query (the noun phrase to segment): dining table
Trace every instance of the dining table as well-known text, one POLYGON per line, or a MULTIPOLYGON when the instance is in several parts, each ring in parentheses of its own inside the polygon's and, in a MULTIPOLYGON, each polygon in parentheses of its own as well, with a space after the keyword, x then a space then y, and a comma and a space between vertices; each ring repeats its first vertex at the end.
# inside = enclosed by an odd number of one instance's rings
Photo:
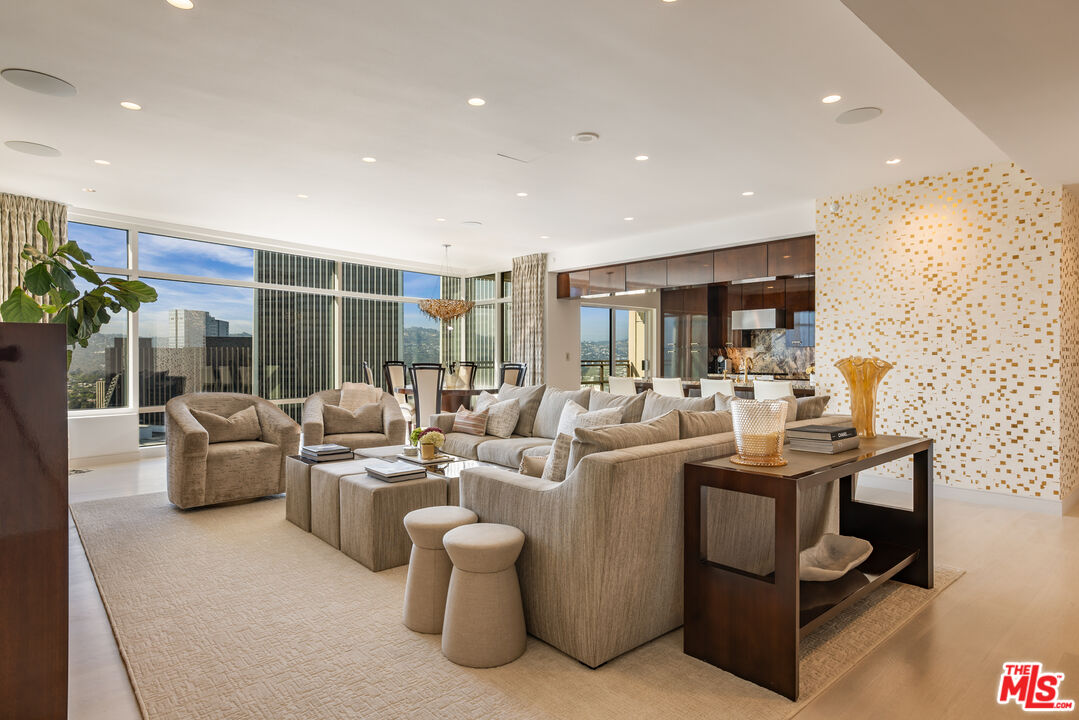
MULTIPOLYGON (((459 407, 463 406, 469 408, 472 403, 472 398, 483 392, 487 392, 493 394, 497 394, 498 388, 443 388, 442 395, 441 410, 444 412, 456 412, 459 407)), ((401 390, 406 396, 411 397, 413 393, 412 387, 406 387, 401 390)))

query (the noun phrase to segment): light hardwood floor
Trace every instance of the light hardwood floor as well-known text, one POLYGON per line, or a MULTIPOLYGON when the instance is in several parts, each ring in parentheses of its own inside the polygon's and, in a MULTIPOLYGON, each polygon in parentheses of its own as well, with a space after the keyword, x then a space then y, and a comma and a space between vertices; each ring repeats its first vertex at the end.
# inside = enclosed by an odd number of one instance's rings
MULTIPOLYGON (((1059 517, 949 500, 936 501, 936 562, 964 569, 968 573, 904 627, 799 713, 799 720, 938 717, 951 718, 1021 717, 1018 707, 996 705, 995 694, 1003 662, 1039 659, 1049 670, 1066 674, 1061 690, 1064 698, 1079 700, 1079 516, 1059 517)), ((70 719, 75 720, 137 720, 140 715, 78 535, 72 526, 70 532, 71 626, 70 719)), ((164 458, 95 467, 91 472, 71 476, 71 502, 165 490, 164 458)), ((905 498, 887 491, 864 488, 859 497, 901 506, 905 498)))

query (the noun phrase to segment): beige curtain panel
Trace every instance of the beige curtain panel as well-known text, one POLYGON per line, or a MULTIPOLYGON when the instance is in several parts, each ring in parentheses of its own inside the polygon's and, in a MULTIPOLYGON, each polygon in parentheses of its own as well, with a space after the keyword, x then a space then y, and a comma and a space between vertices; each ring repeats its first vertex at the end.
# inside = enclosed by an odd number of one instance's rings
POLYGON ((29 244, 41 249, 45 248, 45 241, 36 231, 37 222, 42 219, 48 222, 58 243, 67 242, 67 208, 65 204, 34 198, 0 193, 0 301, 6 299, 18 281, 18 273, 21 265, 24 271, 30 265, 21 259, 20 254, 24 245, 29 244))
POLYGON ((544 351, 544 313, 547 265, 547 256, 544 252, 515 258, 512 267, 513 338, 514 360, 528 364, 528 384, 538 384, 544 381, 543 355, 544 351))

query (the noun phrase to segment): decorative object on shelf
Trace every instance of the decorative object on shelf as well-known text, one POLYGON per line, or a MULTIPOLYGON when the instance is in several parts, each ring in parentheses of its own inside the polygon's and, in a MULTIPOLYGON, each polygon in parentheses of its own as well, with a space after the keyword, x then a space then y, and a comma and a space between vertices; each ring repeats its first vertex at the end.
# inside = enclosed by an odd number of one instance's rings
POLYGON ((809 365, 805 371, 807 375, 809 385, 815 385, 815 365, 809 365))
MULTIPOLYGON (((474 302, 470 300, 437 298, 420 300, 418 306, 422 312, 433 319, 449 323, 453 320, 469 312, 474 306, 474 302)), ((445 258, 443 266, 442 277, 449 276, 448 252, 451 244, 444 244, 445 258)), ((452 331, 452 325, 447 328, 452 331)))
POLYGON ((817 544, 800 552, 799 579, 803 581, 825 582, 838 579, 866 560, 873 551, 873 545, 864 539, 830 533, 825 533, 817 544))
POLYGON ((425 460, 433 459, 445 441, 445 436, 438 427, 428 427, 420 432, 417 440, 420 450, 421 457, 425 460))
POLYGON ((137 311, 142 303, 157 301, 157 292, 142 281, 119 278, 102 279, 91 267, 92 256, 83 250, 73 240, 58 245, 48 221, 41 219, 36 226, 37 231, 46 241, 44 251, 26 243, 20 254, 21 260, 33 264, 24 272, 19 269, 19 282, 0 306, 0 316, 5 322, 36 323, 48 318, 49 322, 64 325, 66 329, 67 364, 70 368, 73 348, 77 345, 86 349, 92 337, 121 310, 137 311), (90 290, 80 292, 74 282, 76 276, 91 286, 90 290))
POLYGON ((776 467, 786 465, 787 461, 782 456, 788 404, 783 400, 762 401, 741 399, 733 399, 730 403, 737 450, 738 454, 730 458, 731 462, 743 465, 776 467))
POLYGON ((884 377, 895 365, 876 357, 863 358, 857 355, 836 361, 835 365, 842 373, 848 385, 850 392, 851 415, 859 436, 868 439, 876 437, 875 426, 875 409, 877 388, 884 377))

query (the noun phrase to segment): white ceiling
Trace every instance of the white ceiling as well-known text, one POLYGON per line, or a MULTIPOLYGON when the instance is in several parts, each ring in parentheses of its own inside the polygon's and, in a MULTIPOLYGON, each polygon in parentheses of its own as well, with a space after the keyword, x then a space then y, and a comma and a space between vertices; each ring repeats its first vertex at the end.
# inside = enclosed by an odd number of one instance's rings
POLYGON ((0 140, 30 140, 57 146, 62 158, 27 157, 0 146, 0 189, 62 200, 81 208, 409 261, 439 262, 441 242, 454 242, 451 263, 468 270, 507 266, 513 255, 551 251, 556 268, 631 258, 812 230, 813 198, 1004 158, 1001 151, 922 79, 838 0, 677 0, 551 0, 511 3, 500 0, 308 0, 197 0, 194 11, 175 10, 163 0, 34 0, 0 5, 0 67, 27 67, 60 76, 79 88, 76 98, 43 97, 0 82, 0 140), (836 114, 864 104, 884 107, 883 117, 865 125, 838 125, 836 114), (579 130, 600 132, 602 140, 587 146, 569 141, 579 130), (121 99, 143 104, 141 113, 122 110, 121 99), (488 99, 483 109, 465 104, 472 95, 488 99), (824 106, 819 98, 834 92, 842 102, 824 106), (898 166, 883 165, 893 155, 904 159, 898 166), (771 216, 792 218, 780 228, 771 216))
POLYGON ((1079 4, 1073 0, 947 0, 907 0, 899 4, 893 0, 843 0, 860 18, 894 48, 906 61, 1002 148, 1011 158, 1044 185, 1079 184, 1079 45, 1074 37, 1079 26, 1079 4))

